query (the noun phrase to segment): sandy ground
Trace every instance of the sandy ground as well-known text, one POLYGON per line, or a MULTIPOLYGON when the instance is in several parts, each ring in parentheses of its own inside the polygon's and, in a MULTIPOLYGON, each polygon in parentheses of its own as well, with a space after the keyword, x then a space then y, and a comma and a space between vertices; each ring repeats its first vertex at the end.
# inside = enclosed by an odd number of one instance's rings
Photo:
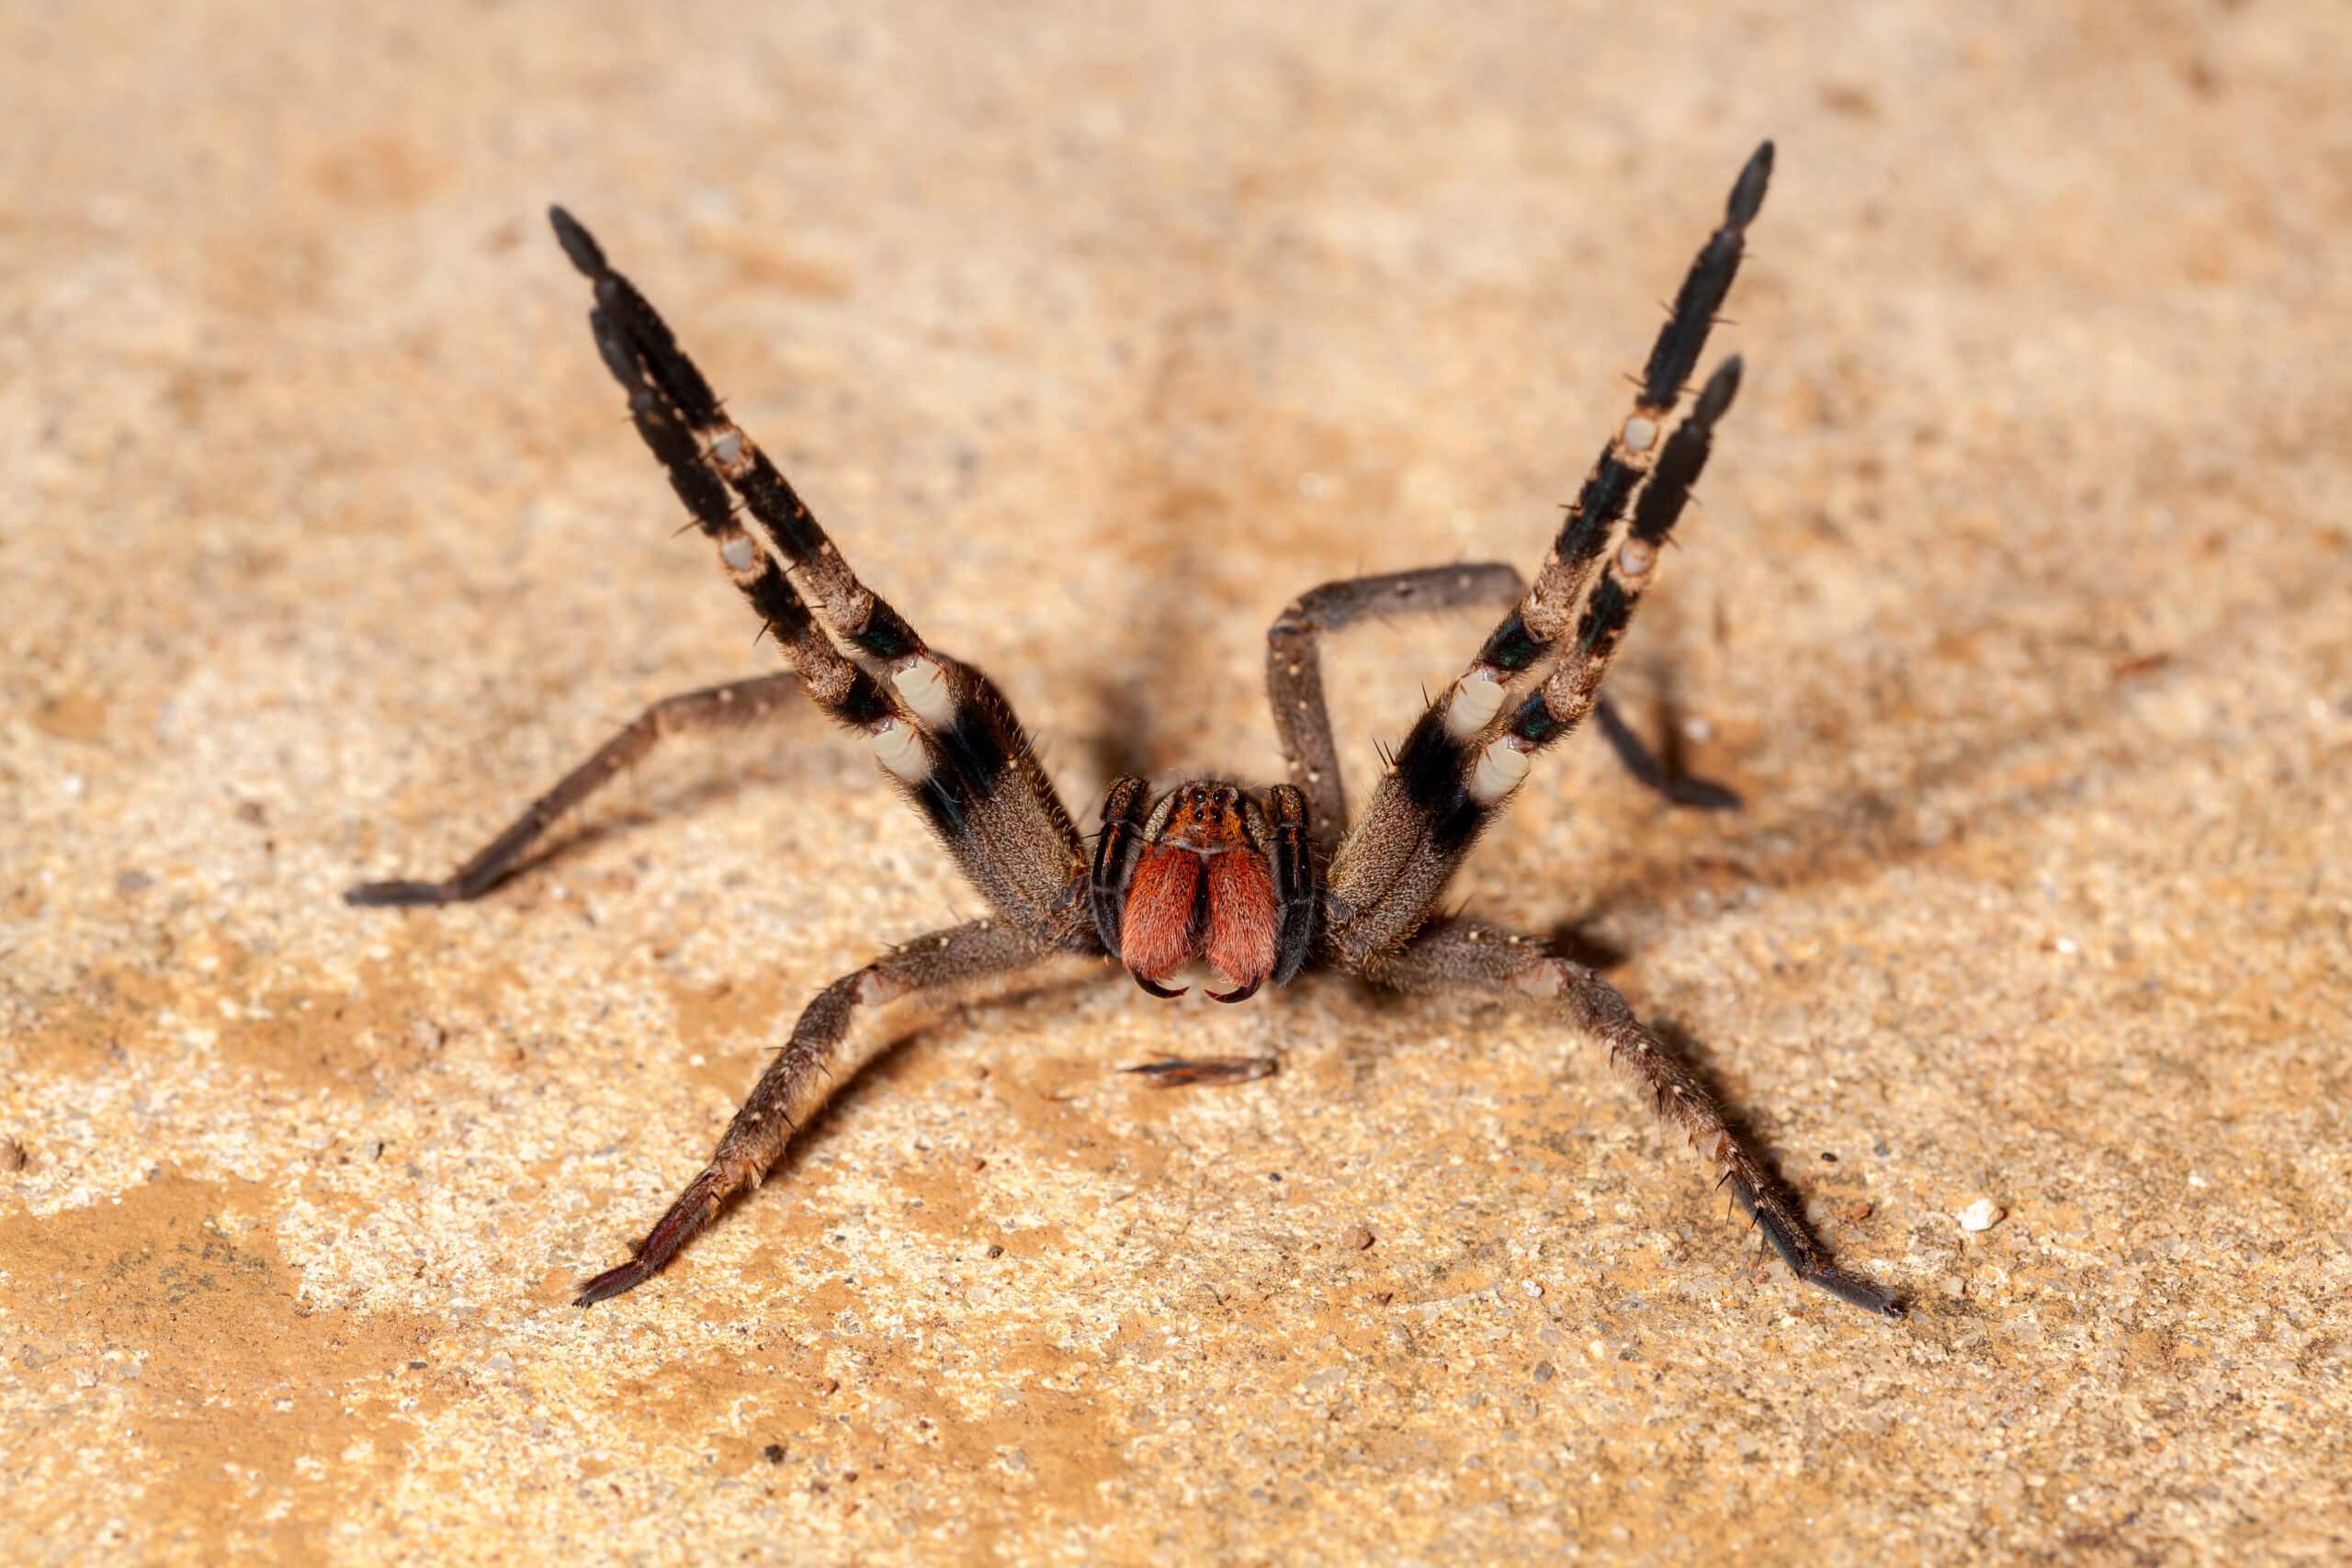
MULTIPOLYGON (((644 17, 628 7, 10 5, 0 10, 0 1560, 124 1560, 996 1562, 2332 1560, 2350 1554, 2352 838, 2342 784, 2352 755, 2351 11, 2337 4, 1757 6, 1679 14, 1576 5, 1408 7, 644 17), (1587 740, 1555 757, 1457 886, 1464 902, 1593 952, 1736 1102, 1842 1256, 1914 1295, 1893 1325, 1791 1285, 1585 1042, 1509 1009, 1308 983, 1228 1011, 1085 970, 890 1025, 908 1041, 845 1092, 772 1182, 650 1287, 587 1314, 566 1305, 689 1177, 802 999, 882 945, 978 910, 859 747, 808 716, 659 754, 569 827, 548 863, 480 905, 438 914, 345 908, 354 879, 442 870, 648 700, 774 665, 620 418, 541 209, 566 200, 658 299, 876 586, 1010 690, 1080 811, 1118 769, 1275 768, 1259 692, 1262 626, 1293 592, 1351 570, 1540 553, 1741 157, 1769 134, 1781 169, 1724 333, 1750 379, 1614 686, 1640 723, 1750 799, 1728 818, 1662 807, 1587 740), (1225 1091, 1157 1093, 1114 1069, 1184 1049, 1280 1053, 1277 1077, 1225 1091)), ((1367 629, 1330 661, 1355 788, 1486 629, 1471 619, 1367 629)))

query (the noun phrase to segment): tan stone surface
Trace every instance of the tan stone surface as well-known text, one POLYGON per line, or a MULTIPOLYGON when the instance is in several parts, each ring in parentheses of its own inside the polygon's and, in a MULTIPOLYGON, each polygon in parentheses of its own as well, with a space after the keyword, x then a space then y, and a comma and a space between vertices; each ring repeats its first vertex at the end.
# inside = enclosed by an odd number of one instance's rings
MULTIPOLYGON (((1605 1559, 2344 1559, 2347 1551, 2352 684, 2351 10, 2250 6, 1748 6, 1157 10, 639 15, 632 7, 11 6, 0 14, 0 1559, 673 1560, 742 1556, 821 1562, 1605 1559), (1662 810, 1583 742, 1551 761, 1460 890, 1498 918, 1581 932, 1736 1099, 1845 1257, 1917 1294, 1896 1326, 1791 1286, 1583 1043, 1510 1011, 1309 985, 1227 1011, 1080 976, 942 1015, 845 1095, 775 1181, 647 1290, 585 1314, 564 1303, 686 1179, 802 998, 876 948, 977 908, 855 746, 809 719, 655 758, 538 873, 478 907, 435 915, 345 909, 348 881, 443 867, 648 699, 770 665, 621 420, 539 209, 567 200, 650 288, 877 586, 1010 688, 1081 807, 1117 765, 1273 767, 1257 689, 1261 626, 1292 592, 1348 570, 1540 551, 1741 155, 1770 133, 1781 166, 1732 312, 1751 379, 1618 688, 1653 727, 1669 707, 1713 727, 1690 757, 1752 798, 1729 820, 1662 810), (1113 1069, 1182 1048, 1282 1052, 1277 1077, 1227 1092, 1154 1094, 1113 1069)), ((1333 660, 1340 718, 1363 773, 1484 628, 1373 629, 1333 660)))

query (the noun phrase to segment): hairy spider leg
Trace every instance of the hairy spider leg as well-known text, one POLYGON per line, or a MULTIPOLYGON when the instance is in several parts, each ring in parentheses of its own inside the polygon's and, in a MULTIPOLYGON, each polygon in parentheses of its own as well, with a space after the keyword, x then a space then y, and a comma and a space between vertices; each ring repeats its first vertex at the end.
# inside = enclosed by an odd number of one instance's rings
POLYGON ((364 885, 346 892, 346 901, 358 905, 418 905, 457 902, 481 896, 509 874, 526 849, 561 815, 644 755, 666 734, 752 721, 776 710, 794 683, 803 687, 831 716, 850 727, 867 730, 890 719, 895 710, 881 685, 834 649, 775 559, 763 552, 734 518, 727 490, 705 462, 675 404, 646 376, 632 344, 600 308, 589 319, 601 358, 628 395, 631 421, 699 529, 717 547, 721 566, 789 655, 796 669, 786 674, 724 684, 658 702, 543 795, 448 878, 439 882, 399 880, 364 885))
POLYGON ((1469 991, 1541 1001, 1605 1046, 1611 1063, 1627 1071, 1648 1094, 1659 1117, 1687 1138, 1797 1278, 1869 1312, 1899 1318, 1906 1310, 1897 1292, 1835 1266, 1768 1163, 1741 1141, 1697 1076, 1638 1018, 1619 991, 1584 966, 1551 952, 1536 938, 1474 919, 1453 919, 1430 923, 1365 972, 1369 977, 1406 992, 1469 991))
MULTIPOLYGON (((1291 780, 1313 803, 1317 847, 1328 858, 1346 824, 1346 807, 1336 744, 1321 681, 1320 637, 1368 620, 1468 608, 1499 610, 1517 605, 1526 586, 1517 569, 1506 563, 1486 562, 1425 568, 1338 581, 1319 585, 1286 606, 1267 631, 1267 694, 1278 739, 1291 780)), ((1634 781, 1678 805, 1705 809, 1736 809, 1740 797, 1723 785, 1680 773, 1663 764, 1604 697, 1594 714, 1612 752, 1634 781)))
POLYGON ((1407 614, 1421 615, 1510 603, 1518 599, 1523 584, 1516 569, 1505 563, 1476 563, 1365 576, 1322 584, 1286 605, 1267 630, 1267 693, 1276 735, 1291 783, 1304 791, 1312 804, 1318 842, 1328 854, 1347 824, 1347 807, 1337 748, 1322 685, 1318 637, 1373 618, 1407 614))
POLYGON ((588 231, 560 207, 549 215, 565 254, 595 288, 592 324, 605 362, 630 393, 633 412, 649 404, 657 414, 651 430, 641 414, 639 426, 699 525, 720 539, 721 562, 777 628, 817 700, 866 735, 878 759, 978 889, 1000 912, 1038 936, 1085 943, 1088 928, 1073 897, 1085 871, 1077 830, 1007 701, 981 671, 928 648, 909 623, 863 583, 769 457, 723 412, 707 381, 643 294, 612 267, 588 231), (885 687, 834 647, 834 637, 884 671, 885 687), (817 682, 852 679, 842 704, 827 700, 817 682), (788 638, 777 617, 788 613, 778 586, 802 612, 788 638), (728 489, 744 503, 740 517, 722 504, 728 489))
POLYGON ((786 671, 671 695, 656 701, 540 796, 443 881, 393 880, 362 884, 345 892, 345 902, 356 906, 424 906, 469 901, 484 896, 519 869, 526 853, 563 815, 574 808, 650 752, 661 740, 673 736, 752 725, 793 705, 799 695, 799 676, 786 671))
POLYGON ((804 1008, 786 1045, 777 1053, 723 1135, 709 1161, 650 1232, 631 1260, 584 1283, 574 1303, 584 1307, 623 1293, 655 1275, 737 1195, 756 1186, 782 1155, 795 1133, 815 1114, 837 1086, 864 1067, 888 1042, 874 1035, 846 1050, 852 1025, 860 1012, 916 993, 945 988, 1024 968, 1052 950, 999 919, 984 919, 919 937, 830 985, 804 1008))
POLYGON ((1655 571, 1659 545, 1681 510, 1708 451, 1712 429, 1738 387, 1739 361, 1731 359, 1712 377, 1685 424, 1661 443, 1661 427, 1696 363, 1743 254, 1746 230, 1759 210, 1771 168, 1772 146, 1761 144, 1736 179, 1722 224, 1694 258, 1646 364, 1634 410, 1604 448, 1526 595, 1488 637, 1464 673, 1430 704, 1397 750, 1365 812, 1338 848, 1330 866, 1331 939, 1351 967, 1406 938, 1419 925, 1469 847, 1529 770, 1532 753, 1564 735, 1589 712, 1633 608, 1655 571), (1510 686, 1549 658, 1559 665, 1515 715, 1503 711, 1510 686), (1634 526, 1605 568, 1601 565, 1638 491, 1634 526), (1560 646, 1573 624, 1575 647, 1560 646))

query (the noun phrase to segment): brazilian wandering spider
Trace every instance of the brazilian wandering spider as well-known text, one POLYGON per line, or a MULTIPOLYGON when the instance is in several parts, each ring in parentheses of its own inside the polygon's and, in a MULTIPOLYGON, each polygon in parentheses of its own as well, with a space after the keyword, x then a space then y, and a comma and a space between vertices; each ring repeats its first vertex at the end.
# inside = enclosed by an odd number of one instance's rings
MULTIPOLYGON (((1770 142, 1755 152, 1731 189, 1724 220, 1692 262, 1645 367, 1634 404, 1586 479, 1531 588, 1506 564, 1442 567, 1328 583, 1290 604, 1269 630, 1268 695, 1291 780, 1259 793, 1226 780, 1190 780, 1159 795, 1139 776, 1114 781, 1090 852, 1002 694, 980 671, 935 650, 860 581, 768 457, 733 423, 654 309, 561 208, 549 214, 563 251, 594 285, 593 336, 607 368, 628 393, 633 422, 729 577, 787 653, 793 669, 657 702, 443 882, 371 882, 345 895, 354 905, 424 905, 471 900, 503 882, 550 825, 668 735, 763 718, 786 705, 796 686, 843 728, 858 732, 994 912, 910 942, 825 987, 806 1008, 709 1159, 628 1262, 586 1282, 578 1304, 607 1300, 649 1280, 777 1161, 792 1134, 874 1050, 843 1051, 857 1011, 915 993, 1006 974, 1058 953, 1116 957, 1152 997, 1182 996, 1168 981, 1197 961, 1222 976, 1229 1003, 1320 966, 1408 992, 1464 990, 1544 1001, 1639 1079, 1796 1276, 1873 1314, 1902 1315, 1896 1293, 1835 1266, 1770 1168, 1736 1133, 1701 1083, 1602 978, 1533 938, 1434 908, 1468 850, 1523 783, 1536 757, 1591 715, 1636 778, 1689 805, 1733 805, 1725 791, 1663 771, 1599 696, 1602 681, 1740 382, 1736 356, 1713 370, 1681 423, 1665 431, 1732 283, 1772 167, 1770 142), (1469 665, 1420 715, 1351 828, 1320 680, 1317 637, 1374 615, 1466 607, 1508 610, 1469 665)), ((1212 1056, 1142 1067, 1166 1084, 1232 1083, 1270 1071, 1264 1060, 1212 1056)))

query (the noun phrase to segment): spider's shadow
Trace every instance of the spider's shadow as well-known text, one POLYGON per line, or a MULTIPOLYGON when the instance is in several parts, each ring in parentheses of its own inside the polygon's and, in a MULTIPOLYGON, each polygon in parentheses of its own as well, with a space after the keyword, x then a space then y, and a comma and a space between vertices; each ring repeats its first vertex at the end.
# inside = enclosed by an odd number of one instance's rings
POLYGON ((1586 916, 1560 920, 1544 933, 1544 941, 1554 953, 1597 972, 1605 973, 1621 965, 1631 956, 1629 951, 1592 933, 1589 928, 1600 911, 1586 916))

